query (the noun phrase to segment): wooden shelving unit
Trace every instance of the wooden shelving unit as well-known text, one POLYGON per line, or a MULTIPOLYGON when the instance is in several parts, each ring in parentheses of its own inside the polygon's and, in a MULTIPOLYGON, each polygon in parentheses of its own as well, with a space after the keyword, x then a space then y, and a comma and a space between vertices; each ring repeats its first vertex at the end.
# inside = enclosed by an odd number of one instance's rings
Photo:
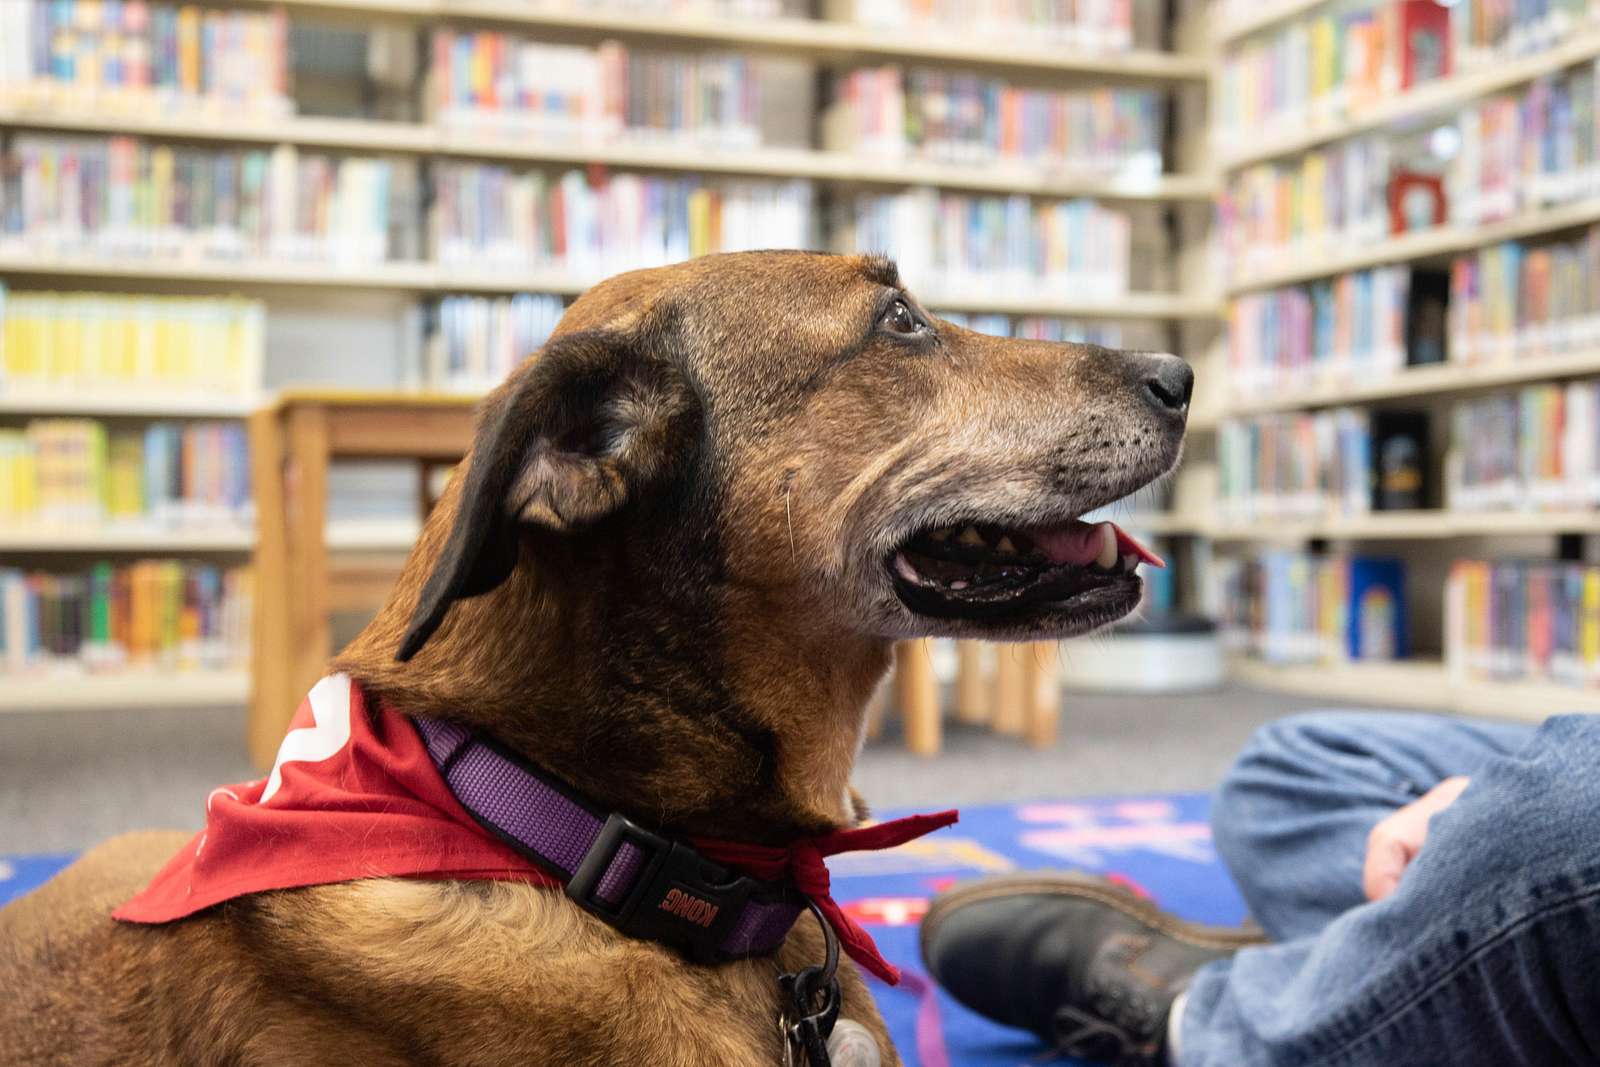
POLYGON ((37 554, 48 553, 160 553, 164 554, 246 552, 254 546, 254 532, 250 527, 174 528, 138 524, 98 526, 55 526, 12 528, 0 525, 0 552, 37 554))
MULTIPOLYGON (((1193 494, 1188 512, 1165 517, 1166 529, 1210 539, 1224 552, 1312 542, 1391 543, 1384 552, 1447 561, 1459 553, 1451 542, 1476 541, 1470 552, 1496 555, 1495 538, 1541 538, 1600 534, 1600 509, 1481 513, 1442 509, 1349 516, 1223 518, 1204 493, 1193 494)), ((1600 57, 1600 32, 1591 23, 1544 50, 1477 66, 1459 74, 1341 111, 1315 110, 1213 140, 1215 160, 1225 186, 1229 174, 1367 134, 1426 130, 1469 104, 1600 57)), ((1438 660, 1281 666, 1235 657, 1229 666, 1232 677, 1247 684, 1341 701, 1530 719, 1565 710, 1600 711, 1600 691, 1547 684, 1457 678, 1438 660)), ((1600 375, 1600 352, 1591 348, 1528 354, 1481 364, 1450 363, 1408 368, 1379 377, 1347 376, 1284 382, 1249 393, 1223 388, 1210 391, 1207 414, 1217 420, 1348 405, 1450 401, 1484 391, 1546 381, 1600 375)), ((1249 260, 1223 283, 1228 298, 1389 265, 1414 264, 1446 265, 1453 257, 1510 241, 1554 235, 1600 222, 1600 199, 1589 198, 1526 210, 1506 219, 1480 225, 1453 225, 1372 240, 1311 242, 1249 260)), ((1270 0, 1258 5, 1234 5, 1209 34, 1218 49, 1229 49, 1253 34, 1278 31, 1282 24, 1327 10, 1331 0, 1270 0)), ((1433 605, 1421 614, 1438 616, 1433 605)))
POLYGON ((108 417, 216 418, 221 419, 242 417, 262 402, 258 399, 237 399, 158 394, 126 395, 56 392, 0 392, 0 415, 74 415, 108 417))

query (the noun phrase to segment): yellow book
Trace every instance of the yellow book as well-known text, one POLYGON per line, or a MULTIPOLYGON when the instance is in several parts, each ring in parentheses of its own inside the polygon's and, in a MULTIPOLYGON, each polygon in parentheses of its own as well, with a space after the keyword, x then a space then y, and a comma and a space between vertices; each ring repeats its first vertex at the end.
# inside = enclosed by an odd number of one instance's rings
POLYGON ((200 93, 201 51, 201 10, 191 5, 179 8, 177 22, 179 87, 182 92, 196 94, 200 93))
POLYGON ((1324 15, 1316 19, 1311 28, 1311 83, 1313 99, 1320 98, 1331 92, 1336 84, 1337 31, 1335 21, 1332 17, 1324 15))
POLYGON ((153 148, 150 153, 152 213, 155 227, 159 231, 167 229, 173 223, 173 196, 175 157, 173 150, 169 146, 161 145, 153 148))
POLYGON ((1580 636, 1582 661, 1586 675, 1592 679, 1600 674, 1600 567, 1590 566, 1585 569, 1582 593, 1582 602, 1580 636))
POLYGON ((134 519, 142 516, 145 512, 143 478, 143 435, 136 431, 119 431, 111 435, 109 450, 107 513, 112 519, 134 519))
POLYGON ((690 256, 695 257, 706 254, 710 251, 710 220, 711 194, 709 190, 701 188, 690 194, 687 205, 690 256))

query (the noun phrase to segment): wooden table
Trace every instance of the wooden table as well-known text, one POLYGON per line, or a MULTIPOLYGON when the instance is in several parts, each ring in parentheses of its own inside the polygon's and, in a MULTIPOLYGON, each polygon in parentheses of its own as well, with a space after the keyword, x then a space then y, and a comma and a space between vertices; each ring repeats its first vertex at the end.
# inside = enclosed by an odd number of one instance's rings
POLYGON ((372 610, 380 606, 396 579, 403 553, 353 554, 332 559, 326 541, 328 469, 333 460, 354 457, 416 460, 424 509, 429 501, 428 474, 436 466, 458 462, 470 448, 476 397, 447 394, 329 390, 290 390, 250 417, 250 435, 258 530, 252 679, 248 724, 250 752, 257 765, 270 766, 289 720, 303 696, 324 672, 331 652, 331 616, 338 611, 372 610))
MULTIPOLYGON (((298 702, 323 673, 331 652, 331 618, 335 612, 376 610, 382 604, 398 574, 403 551, 331 554, 326 540, 328 471, 335 458, 379 458, 417 461, 423 511, 430 505, 429 474, 434 468, 459 462, 471 444, 476 397, 447 394, 291 389, 251 416, 250 430, 258 530, 252 676, 248 724, 249 751, 258 766, 269 767, 298 702)), ((997 732, 1021 736, 1034 746, 1053 745, 1060 702, 1054 643, 997 646, 992 671, 984 670, 978 646, 963 642, 954 711, 961 722, 986 723, 997 732)), ((943 709, 926 642, 908 642, 898 646, 892 691, 903 720, 907 748, 920 755, 936 755, 942 747, 943 709)))

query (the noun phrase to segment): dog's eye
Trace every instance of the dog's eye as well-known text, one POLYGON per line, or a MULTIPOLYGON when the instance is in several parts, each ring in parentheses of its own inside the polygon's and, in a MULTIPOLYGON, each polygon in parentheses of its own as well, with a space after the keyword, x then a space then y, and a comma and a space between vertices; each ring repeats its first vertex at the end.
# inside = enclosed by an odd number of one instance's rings
POLYGON ((881 325, 893 332, 901 334, 913 334, 926 331, 928 327, 910 308, 904 300, 896 300, 885 312, 880 322, 881 325))

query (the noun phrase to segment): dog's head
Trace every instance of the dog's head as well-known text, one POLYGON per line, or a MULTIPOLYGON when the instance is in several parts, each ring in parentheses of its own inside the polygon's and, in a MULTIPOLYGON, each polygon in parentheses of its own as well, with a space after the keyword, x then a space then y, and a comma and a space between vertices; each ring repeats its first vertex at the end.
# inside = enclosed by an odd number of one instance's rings
POLYGON ((1077 516, 1133 492, 1173 467, 1180 452, 1193 375, 1177 357, 990 337, 941 321, 922 308, 885 259, 790 252, 713 255, 683 265, 622 275, 596 287, 572 306, 556 334, 487 404, 445 544, 419 597, 399 657, 416 654, 457 600, 490 590, 555 545, 564 580, 580 580, 586 563, 626 577, 620 586, 596 580, 593 593, 628 598, 637 612, 653 601, 718 617, 741 602, 767 604, 774 618, 723 621, 893 639, 937 634, 1026 640, 1076 634, 1121 617, 1139 601, 1138 548, 1109 527, 1081 524, 1077 516))
POLYGON ((1138 549, 1075 517, 1137 489, 1173 466, 1179 454, 1192 376, 1176 357, 986 337, 933 318, 880 258, 765 251, 715 256, 609 279, 577 300, 548 344, 485 401, 471 455, 428 521, 389 604, 338 660, 339 667, 414 714, 447 715, 481 726, 549 769, 572 776, 592 799, 686 831, 760 837, 847 821, 846 784, 860 736, 863 706, 888 664, 892 639, 932 634, 1031 640, 1081 632, 1124 615, 1138 602, 1140 580, 1124 557, 1138 549))

